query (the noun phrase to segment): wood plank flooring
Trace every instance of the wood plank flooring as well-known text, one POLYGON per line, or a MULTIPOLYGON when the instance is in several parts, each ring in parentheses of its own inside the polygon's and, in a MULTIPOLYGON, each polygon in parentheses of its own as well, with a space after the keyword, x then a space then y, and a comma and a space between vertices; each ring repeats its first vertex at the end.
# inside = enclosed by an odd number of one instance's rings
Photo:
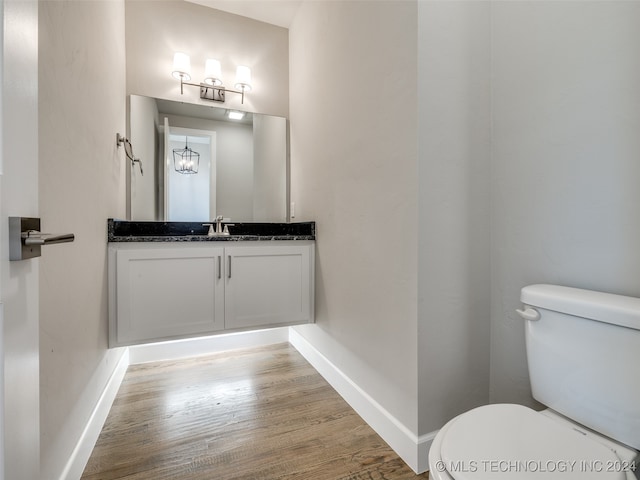
POLYGON ((127 372, 103 429, 83 474, 82 480, 148 479, 225 480, 239 479, 336 480, 401 480, 428 478, 427 474, 417 476, 349 406, 289 343, 255 349, 227 352, 204 357, 131 366, 127 372))

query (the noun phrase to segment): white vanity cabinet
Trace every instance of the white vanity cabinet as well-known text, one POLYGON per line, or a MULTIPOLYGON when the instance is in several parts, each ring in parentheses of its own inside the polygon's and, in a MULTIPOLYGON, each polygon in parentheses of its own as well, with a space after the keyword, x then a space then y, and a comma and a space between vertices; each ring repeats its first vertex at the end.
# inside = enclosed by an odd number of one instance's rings
POLYGON ((110 322, 110 342, 112 346, 136 344, 153 340, 203 334, 224 329, 224 280, 222 271, 224 251, 221 247, 191 248, 162 244, 146 244, 146 248, 141 248, 139 243, 125 246, 110 247, 110 282, 111 303, 110 314, 115 322, 110 322))
POLYGON ((246 248, 242 246, 225 248, 226 273, 225 282, 225 329, 232 329, 265 326, 282 323, 289 324, 309 322, 312 317, 312 268, 311 261, 312 249, 307 246, 291 245, 283 248, 269 245, 246 248))
POLYGON ((122 346, 225 332, 313 322, 314 260, 314 241, 197 242, 118 242, 109 244, 109 330, 110 346, 122 346))

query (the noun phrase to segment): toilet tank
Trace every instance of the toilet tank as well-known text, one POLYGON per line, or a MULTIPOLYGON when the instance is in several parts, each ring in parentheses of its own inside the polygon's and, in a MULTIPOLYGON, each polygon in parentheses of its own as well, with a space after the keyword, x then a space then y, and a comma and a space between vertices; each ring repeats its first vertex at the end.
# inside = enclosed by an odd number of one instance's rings
POLYGON ((636 298, 553 285, 531 285, 522 289, 521 300, 526 307, 520 313, 526 320, 525 330, 527 355, 532 392, 535 399, 565 416, 602 434, 640 451, 640 299, 636 298))

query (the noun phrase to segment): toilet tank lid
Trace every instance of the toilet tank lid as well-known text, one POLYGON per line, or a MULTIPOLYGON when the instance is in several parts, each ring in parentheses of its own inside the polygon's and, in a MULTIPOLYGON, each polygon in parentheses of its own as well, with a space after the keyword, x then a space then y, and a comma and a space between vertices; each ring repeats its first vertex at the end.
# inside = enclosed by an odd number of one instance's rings
POLYGON ((524 287, 521 291, 521 301, 526 305, 590 319, 634 329, 640 331, 640 298, 626 296, 557 285, 537 284, 524 287))

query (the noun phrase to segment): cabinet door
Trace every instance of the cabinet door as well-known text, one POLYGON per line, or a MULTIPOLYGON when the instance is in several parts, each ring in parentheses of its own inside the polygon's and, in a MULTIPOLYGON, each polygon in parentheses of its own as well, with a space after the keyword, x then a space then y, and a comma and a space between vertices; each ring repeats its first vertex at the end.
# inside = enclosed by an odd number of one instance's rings
POLYGON ((312 289, 312 246, 254 246, 250 247, 225 247, 225 329, 233 329, 312 322, 313 318, 312 289))
POLYGON ((118 250, 116 260, 116 300, 117 321, 116 344, 125 345, 165 339, 191 336, 224 329, 224 305, 223 252, 223 248, 173 249, 152 249, 118 250))

